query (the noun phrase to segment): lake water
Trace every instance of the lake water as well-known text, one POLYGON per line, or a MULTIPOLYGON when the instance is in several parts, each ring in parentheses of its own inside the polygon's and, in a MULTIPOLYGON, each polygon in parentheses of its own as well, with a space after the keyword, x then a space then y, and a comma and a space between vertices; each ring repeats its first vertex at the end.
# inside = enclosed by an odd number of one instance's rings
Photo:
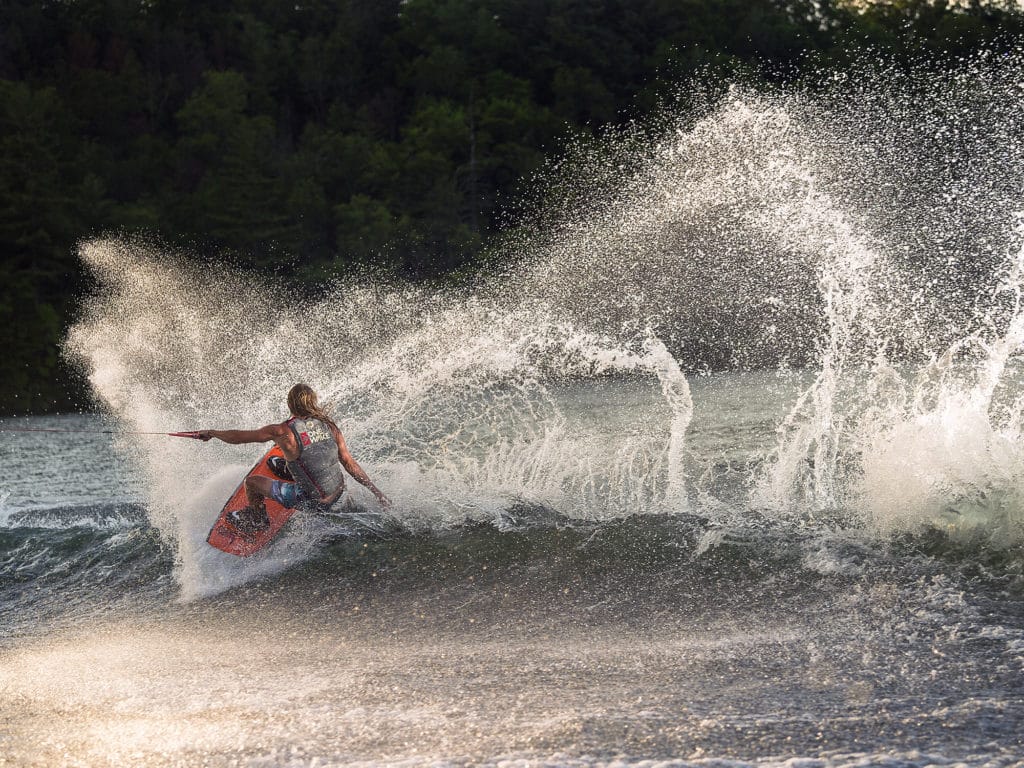
POLYGON ((710 88, 695 116, 665 116, 627 136, 582 146, 537 182, 539 210, 504 241, 500 268, 466 285, 409 285, 379 276, 335 281, 314 295, 222 266, 203 250, 182 254, 124 237, 83 242, 80 255, 95 281, 63 350, 88 378, 95 401, 86 414, 6 420, 0 437, 0 765, 334 766, 1021 765, 1024 761, 1024 400, 1019 351, 1024 343, 1024 145, 1020 117, 1021 56, 985 56, 910 70, 858 64, 849 76, 769 93, 710 88), (395 504, 387 513, 357 484, 347 505, 326 516, 298 515, 267 551, 243 561, 205 545, 208 528, 261 449, 140 433, 259 426, 286 418, 284 395, 296 381, 307 381, 333 408, 356 458, 395 504))

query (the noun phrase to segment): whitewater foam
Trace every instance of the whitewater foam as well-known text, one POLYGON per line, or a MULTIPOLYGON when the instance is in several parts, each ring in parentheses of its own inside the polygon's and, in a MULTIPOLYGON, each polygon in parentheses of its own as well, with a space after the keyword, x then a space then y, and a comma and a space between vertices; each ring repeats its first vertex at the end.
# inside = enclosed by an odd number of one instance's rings
MULTIPOLYGON (((260 426, 283 418, 286 389, 303 379, 332 403, 353 453, 394 502, 395 521, 410 530, 438 530, 475 520, 501 523, 511 505, 522 502, 580 521, 604 521, 635 514, 700 514, 722 525, 758 514, 780 525, 830 524, 882 535, 931 527, 1002 543, 1019 541, 1024 529, 1024 503, 1017 492, 1024 469, 1017 446, 1024 400, 1010 370, 1024 336, 1019 239, 1012 226, 1024 181, 1024 147, 1018 129, 1020 54, 898 71, 883 66, 829 82, 759 92, 734 84, 693 117, 663 116, 660 134, 645 143, 635 133, 591 146, 557 168, 558 185, 576 191, 508 238, 503 269, 469 287, 438 289, 366 282, 326 285, 320 295, 282 309, 273 283, 128 239, 100 239, 82 245, 81 256, 100 284, 68 338, 67 350, 85 369, 100 404, 124 426, 138 430, 260 426), (687 441, 695 411, 687 371, 757 367, 803 370, 810 380, 778 423, 774 449, 726 465, 687 441), (634 383, 648 395, 615 419, 580 393, 609 380, 634 383), (747 499, 722 503, 718 487, 729 472, 748 484, 747 499)), ((212 562, 199 536, 252 451, 225 446, 126 439, 143 467, 150 520, 177 549, 185 594, 207 594, 210 570, 229 585, 305 557, 310 545, 288 536, 266 566, 212 562)))

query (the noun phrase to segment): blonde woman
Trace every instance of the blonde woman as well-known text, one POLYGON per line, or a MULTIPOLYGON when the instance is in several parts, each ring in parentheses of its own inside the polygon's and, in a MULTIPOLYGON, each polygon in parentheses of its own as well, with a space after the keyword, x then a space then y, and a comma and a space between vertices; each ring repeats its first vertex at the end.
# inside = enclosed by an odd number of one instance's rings
POLYGON ((374 494, 383 506, 390 506, 389 501, 350 454, 340 430, 331 417, 319 406, 317 394, 307 385, 300 383, 292 387, 287 398, 291 418, 279 424, 273 424, 254 430, 202 430, 197 435, 205 441, 215 438, 230 444, 260 443, 273 441, 280 447, 293 480, 275 480, 267 477, 251 476, 245 480, 245 489, 248 506, 231 514, 231 522, 243 529, 253 531, 265 528, 270 525, 263 499, 272 498, 286 508, 292 508, 304 502, 329 506, 339 499, 345 488, 345 471, 374 494))

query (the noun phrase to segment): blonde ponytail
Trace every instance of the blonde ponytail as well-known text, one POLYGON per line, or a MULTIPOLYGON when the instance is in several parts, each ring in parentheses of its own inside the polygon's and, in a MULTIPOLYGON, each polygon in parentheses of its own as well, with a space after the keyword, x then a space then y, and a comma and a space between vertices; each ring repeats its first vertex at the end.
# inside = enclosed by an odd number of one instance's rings
POLYGON ((305 418, 313 418, 325 422, 335 429, 339 428, 332 417, 318 404, 318 397, 314 390, 306 384, 298 383, 292 387, 287 396, 287 403, 290 410, 293 415, 305 418))

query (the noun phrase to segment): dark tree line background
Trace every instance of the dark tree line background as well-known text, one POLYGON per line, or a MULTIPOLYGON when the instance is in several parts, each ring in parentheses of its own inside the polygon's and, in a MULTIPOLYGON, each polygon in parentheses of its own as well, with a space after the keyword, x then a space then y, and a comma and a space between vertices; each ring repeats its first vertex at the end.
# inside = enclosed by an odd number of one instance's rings
POLYGON ((71 408, 81 396, 59 358, 59 343, 84 284, 74 247, 84 237, 105 232, 149 232, 168 242, 201 243, 205 252, 232 253, 235 262, 314 283, 325 274, 362 264, 415 279, 470 268, 495 235, 497 214, 517 195, 519 183, 570 138, 584 138, 606 124, 642 117, 682 80, 698 71, 727 71, 765 62, 792 73, 811 55, 817 67, 842 67, 864 49, 889 49, 896 57, 1013 45, 1024 30, 1024 20, 1012 1, 959 4, 919 0, 851 4, 840 0, 172 0, 2 0, 0 18, 0 323, 5 332, 0 413, 26 413, 71 408))

